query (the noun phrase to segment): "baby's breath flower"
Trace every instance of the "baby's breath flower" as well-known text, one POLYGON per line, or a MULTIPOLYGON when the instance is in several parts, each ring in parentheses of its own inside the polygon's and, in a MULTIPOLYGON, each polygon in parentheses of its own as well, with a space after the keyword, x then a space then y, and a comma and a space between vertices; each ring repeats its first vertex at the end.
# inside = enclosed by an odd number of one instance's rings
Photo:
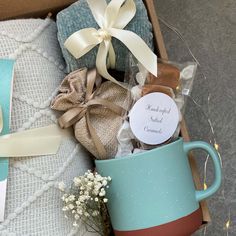
POLYGON ((79 215, 83 215, 83 211, 80 209, 78 209, 77 212, 79 215))
POLYGON ((69 204, 68 208, 69 206, 69 209, 73 210, 75 207, 73 204, 69 204))
POLYGON ((73 202, 75 199, 75 195, 70 195, 68 198, 68 200, 69 202, 73 202))
POLYGON ((98 190, 102 187, 102 184, 99 182, 98 181, 95 185, 95 189, 98 190))
MULTIPOLYGON (((105 189, 109 187, 108 182, 112 181, 111 180, 111 176, 103 177, 97 173, 92 173, 89 169, 83 176, 75 177, 72 185, 68 193, 64 193, 61 199, 64 203, 62 210, 68 215, 72 216, 74 221, 73 224, 76 228, 78 225, 80 220, 84 221, 85 223, 88 222, 88 225, 94 225, 98 227, 96 231, 98 232, 102 232, 103 235, 105 225, 103 221, 103 214, 102 210, 106 209, 104 204, 108 202, 108 199, 105 197, 106 193, 105 189)), ((65 186, 62 181, 58 186, 61 190, 65 192, 65 186)))
POLYGON ((82 190, 85 190, 85 187, 83 185, 79 188, 82 190))
POLYGON ((99 191, 95 189, 95 190, 92 191, 92 193, 95 197, 96 196, 99 194, 99 191))
POLYGON ((58 185, 59 190, 63 192, 65 191, 66 186, 64 182, 60 182, 58 185))
POLYGON ((100 191, 99 196, 101 196, 101 197, 106 195, 106 192, 104 188, 103 187, 100 191))
POLYGON ((92 214, 92 216, 98 216, 99 215, 99 211, 95 210, 94 210, 92 214))
POLYGON ((67 194, 64 194, 61 199, 63 200, 61 201, 65 201, 66 197, 67 199, 67 194))
POLYGON ((91 215, 87 212, 84 213, 85 217, 89 217, 91 215))
POLYGON ((74 181, 75 186, 79 186, 81 183, 81 182, 80 178, 76 177, 75 176, 73 183, 74 181))
POLYGON ((101 175, 97 174, 95 175, 96 181, 102 181, 103 179, 103 177, 101 175))
POLYGON ((94 179, 94 175, 91 173, 90 172, 87 176, 88 179, 93 180, 94 179))
POLYGON ((106 179, 102 181, 102 185, 105 186, 108 184, 107 180, 106 179))
POLYGON ((68 209, 67 205, 66 207, 65 205, 62 209, 62 211, 67 211, 68 209))

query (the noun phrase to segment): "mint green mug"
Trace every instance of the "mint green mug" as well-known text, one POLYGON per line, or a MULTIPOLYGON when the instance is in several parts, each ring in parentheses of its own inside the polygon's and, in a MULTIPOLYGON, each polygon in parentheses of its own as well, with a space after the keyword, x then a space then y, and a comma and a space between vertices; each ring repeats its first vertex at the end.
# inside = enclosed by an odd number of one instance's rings
POLYGON ((219 189, 221 182, 221 167, 218 154, 212 146, 207 143, 199 141, 184 143, 182 137, 176 141, 149 151, 118 159, 104 160, 96 160, 97 171, 104 176, 111 176, 112 180, 107 191, 108 203, 108 209, 111 219, 113 228, 116 236, 178 236, 188 236, 197 230, 202 223, 202 217, 199 202, 213 195, 219 189), (215 179, 212 185, 208 189, 199 191, 195 189, 187 154, 193 149, 202 149, 208 152, 213 161, 215 170, 215 179))

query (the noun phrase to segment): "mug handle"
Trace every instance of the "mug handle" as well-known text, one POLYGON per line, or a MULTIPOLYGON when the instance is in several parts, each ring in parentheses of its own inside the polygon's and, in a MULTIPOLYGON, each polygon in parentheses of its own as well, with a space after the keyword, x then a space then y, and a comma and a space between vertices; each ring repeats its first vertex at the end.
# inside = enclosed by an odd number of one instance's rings
POLYGON ((219 156, 215 149, 212 146, 205 142, 199 141, 194 141, 192 142, 188 142, 183 144, 183 147, 186 154, 193 149, 202 149, 208 152, 213 161, 214 166, 215 170, 215 179, 213 183, 210 187, 205 190, 196 191, 196 198, 198 202, 207 198, 213 195, 219 188, 221 184, 221 174, 222 176, 221 170, 221 166, 219 156))

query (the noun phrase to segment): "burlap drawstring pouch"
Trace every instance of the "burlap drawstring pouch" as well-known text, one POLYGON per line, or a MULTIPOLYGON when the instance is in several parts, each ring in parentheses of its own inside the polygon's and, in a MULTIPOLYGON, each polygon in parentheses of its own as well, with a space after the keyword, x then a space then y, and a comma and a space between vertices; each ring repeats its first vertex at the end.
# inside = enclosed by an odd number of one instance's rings
POLYGON ((53 109, 66 112, 59 118, 59 124, 63 129, 73 125, 76 139, 91 153, 98 159, 105 159, 114 157, 117 151, 117 147, 118 145, 116 136, 122 124, 123 118, 130 105, 129 92, 125 89, 118 85, 108 81, 102 83, 101 77, 97 74, 96 69, 88 70, 84 68, 73 72, 64 79, 59 89, 59 93, 53 101, 51 107, 53 109))

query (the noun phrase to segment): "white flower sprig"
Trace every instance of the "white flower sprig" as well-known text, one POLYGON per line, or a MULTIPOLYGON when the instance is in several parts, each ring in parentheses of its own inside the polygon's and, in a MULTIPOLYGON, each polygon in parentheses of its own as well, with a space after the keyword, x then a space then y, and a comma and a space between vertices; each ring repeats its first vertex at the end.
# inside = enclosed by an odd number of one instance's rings
POLYGON ((78 226, 80 221, 84 222, 88 226, 95 231, 102 235, 106 235, 105 231, 107 231, 110 225, 106 222, 108 215, 105 204, 109 201, 106 197, 106 188, 110 188, 108 184, 111 180, 111 177, 103 177, 97 173, 92 173, 89 169, 83 176, 75 177, 72 185, 66 193, 66 186, 62 181, 59 185, 59 189, 64 192, 65 192, 62 198, 64 205, 65 206, 61 209, 65 212, 65 216, 71 215, 74 221, 73 224, 76 228, 78 226))

